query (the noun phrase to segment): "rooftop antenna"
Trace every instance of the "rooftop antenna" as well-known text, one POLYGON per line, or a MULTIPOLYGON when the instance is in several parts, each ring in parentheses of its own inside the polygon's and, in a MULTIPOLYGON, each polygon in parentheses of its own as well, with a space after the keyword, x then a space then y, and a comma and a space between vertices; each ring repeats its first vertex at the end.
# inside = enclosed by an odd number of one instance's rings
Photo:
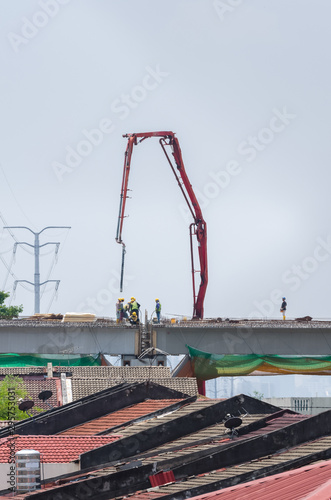
POLYGON ((23 411, 30 417, 32 417, 32 413, 31 415, 28 411, 29 410, 34 406, 34 402, 30 400, 24 400, 19 404, 18 408, 22 411, 23 411))
POLYGON ((138 359, 141 360, 146 356, 150 355, 151 353, 152 355, 161 354, 167 356, 171 355, 170 354, 162 350, 155 347, 149 347, 140 354, 140 356, 138 356, 138 359))
POLYGON ((230 429, 231 433, 231 438, 233 439, 234 437, 239 435, 236 429, 241 426, 242 422, 242 419, 239 417, 231 416, 229 413, 226 417, 226 419, 224 422, 224 426, 229 429, 230 429))
POLYGON ((249 413, 243 406, 242 409, 244 412, 244 414, 241 413, 240 409, 238 410, 239 416, 243 418, 249 415, 249 413))
POLYGON ((39 393, 38 398, 44 402, 50 409, 53 409, 53 405, 52 407, 47 401, 53 394, 53 392, 49 390, 46 390, 39 393))

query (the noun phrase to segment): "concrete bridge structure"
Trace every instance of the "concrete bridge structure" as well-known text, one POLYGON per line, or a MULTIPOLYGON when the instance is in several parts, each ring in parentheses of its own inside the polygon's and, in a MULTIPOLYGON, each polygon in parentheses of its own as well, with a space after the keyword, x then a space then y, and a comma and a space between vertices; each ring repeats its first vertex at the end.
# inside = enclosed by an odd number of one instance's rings
POLYGON ((273 354, 287 356, 300 355, 304 356, 331 355, 331 321, 303 321, 289 320, 283 321, 273 320, 219 320, 185 321, 173 324, 169 321, 158 325, 151 323, 138 328, 130 325, 117 325, 115 321, 101 318, 92 323, 64 323, 60 321, 31 321, 24 318, 10 321, 0 320, 0 353, 49 354, 103 354, 137 357, 149 346, 170 355, 188 354, 187 345, 209 353, 220 354, 253 354, 269 355, 273 354))

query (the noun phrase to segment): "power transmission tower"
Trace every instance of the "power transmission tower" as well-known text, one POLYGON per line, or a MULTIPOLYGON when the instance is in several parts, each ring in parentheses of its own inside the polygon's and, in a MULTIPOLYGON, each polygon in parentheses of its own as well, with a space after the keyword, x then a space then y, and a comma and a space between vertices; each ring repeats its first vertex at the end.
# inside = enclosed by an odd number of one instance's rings
POLYGON ((15 254, 18 245, 28 245, 34 249, 35 264, 34 281, 33 283, 27 280, 15 280, 14 284, 15 288, 18 282, 25 282, 31 284, 34 288, 34 310, 35 314, 40 312, 40 290, 41 286, 49 282, 56 282, 56 291, 59 285, 60 280, 47 280, 43 282, 40 282, 39 262, 40 252, 40 248, 52 244, 56 245, 56 251, 58 250, 60 243, 58 242, 47 242, 41 245, 40 246, 39 239, 39 235, 44 231, 48 229, 72 229, 68 226, 48 226, 44 228, 38 232, 33 231, 29 228, 25 226, 5 226, 4 229, 26 229, 34 234, 34 245, 27 242, 23 242, 19 241, 15 242, 14 247, 14 252, 15 254))

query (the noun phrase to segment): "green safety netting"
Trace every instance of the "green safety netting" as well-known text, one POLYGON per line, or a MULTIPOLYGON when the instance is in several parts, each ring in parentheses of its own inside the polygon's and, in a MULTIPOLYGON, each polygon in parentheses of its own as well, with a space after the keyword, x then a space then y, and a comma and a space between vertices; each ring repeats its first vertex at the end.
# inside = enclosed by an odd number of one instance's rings
POLYGON ((47 363, 51 362, 55 366, 101 366, 101 359, 100 355, 89 355, 85 356, 77 355, 47 355, 47 356, 36 354, 21 354, 10 353, 8 354, 0 354, 0 367, 18 367, 41 366, 47 366, 47 363))
POLYGON ((331 356, 325 356, 307 357, 303 356, 287 357, 283 357, 276 355, 259 355, 255 354, 243 355, 220 355, 203 352, 187 345, 194 375, 196 377, 201 380, 207 380, 223 376, 240 376, 249 375, 254 372, 258 375, 263 373, 267 375, 272 374, 288 374, 331 375, 331 356))

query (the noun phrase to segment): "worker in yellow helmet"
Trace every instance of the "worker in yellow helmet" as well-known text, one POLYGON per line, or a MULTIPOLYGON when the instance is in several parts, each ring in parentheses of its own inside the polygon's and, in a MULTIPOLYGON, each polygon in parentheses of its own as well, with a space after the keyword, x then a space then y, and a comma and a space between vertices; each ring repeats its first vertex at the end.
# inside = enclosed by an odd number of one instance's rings
POLYGON ((123 318, 128 319, 129 319, 130 303, 129 301, 127 304, 124 304, 124 299, 122 299, 123 313, 122 311, 123 318))
POLYGON ((157 322, 160 323, 161 306, 161 304, 158 298, 156 298, 155 301, 155 310, 157 317, 157 322))
POLYGON ((131 297, 131 302, 130 300, 129 307, 130 315, 132 315, 134 311, 139 319, 139 312, 140 304, 136 301, 135 297, 131 297))
POLYGON ((132 325, 140 324, 139 323, 139 319, 136 312, 133 312, 131 315, 129 320, 132 325))
POLYGON ((120 298, 118 298, 118 301, 116 303, 116 323, 120 323, 118 322, 122 321, 122 314, 123 308, 122 299, 120 298))
POLYGON ((119 301, 120 299, 120 321, 121 323, 126 316, 127 319, 127 314, 124 309, 124 298, 120 298, 119 301))

